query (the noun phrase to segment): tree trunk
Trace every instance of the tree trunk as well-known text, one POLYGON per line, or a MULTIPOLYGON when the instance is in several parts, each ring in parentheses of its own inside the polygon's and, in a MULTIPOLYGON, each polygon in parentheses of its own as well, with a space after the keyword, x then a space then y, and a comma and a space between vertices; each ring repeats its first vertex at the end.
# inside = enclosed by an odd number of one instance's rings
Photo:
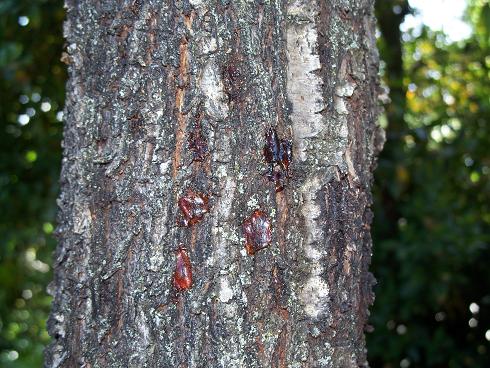
POLYGON ((374 279, 368 271, 371 253, 370 212, 372 171, 383 140, 377 120, 378 68, 372 0, 344 0, 246 1, 66 0, 67 18, 65 25, 67 51, 63 58, 69 65, 58 232, 59 242, 54 261, 55 277, 49 289, 55 298, 48 326, 53 341, 46 351, 46 367, 367 367, 364 334, 374 279), (290 165, 291 179, 285 179, 284 160, 273 160, 274 175, 282 175, 285 189, 276 193, 275 184, 265 174, 268 166, 262 153, 269 127, 275 127, 281 139, 293 141, 293 161, 290 165), (252 255, 246 254, 242 223, 259 208, 272 222, 272 243, 252 255), (178 201, 190 189, 209 197, 209 211, 193 226, 183 226, 178 201), (192 265, 192 286, 187 290, 175 281, 176 251, 185 245, 192 265))

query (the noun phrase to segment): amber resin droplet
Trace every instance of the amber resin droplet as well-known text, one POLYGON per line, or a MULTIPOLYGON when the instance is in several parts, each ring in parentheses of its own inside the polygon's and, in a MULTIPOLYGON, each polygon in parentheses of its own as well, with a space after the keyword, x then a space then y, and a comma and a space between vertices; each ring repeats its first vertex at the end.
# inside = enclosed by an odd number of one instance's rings
POLYGON ((208 155, 208 147, 207 143, 203 137, 201 133, 200 129, 194 129, 190 134, 188 140, 188 147, 191 151, 193 155, 193 161, 198 162, 203 162, 208 155))
POLYGON ((192 285, 192 269, 190 259, 184 247, 179 247, 176 258, 176 263, 174 275, 173 280, 174 286, 177 291, 184 291, 190 289, 192 285))
POLYGON ((281 192, 284 188, 286 179, 291 178, 290 168, 289 167, 293 159, 292 152, 292 141, 284 139, 280 139, 275 128, 270 127, 265 136, 265 140, 266 142, 263 149, 264 158, 269 167, 266 174, 269 180, 274 182, 276 192, 281 192))
POLYGON ((208 197, 200 193, 197 193, 191 190, 188 190, 186 195, 180 198, 178 202, 179 207, 182 212, 183 217, 182 222, 184 226, 191 226, 197 223, 203 219, 205 213, 207 213, 209 209, 208 204, 208 197))
POLYGON ((265 213, 260 210, 255 210, 250 217, 246 219, 243 223, 243 230, 245 237, 245 247, 249 255, 254 255, 258 251, 268 246, 272 242, 272 237, 271 224, 265 213))

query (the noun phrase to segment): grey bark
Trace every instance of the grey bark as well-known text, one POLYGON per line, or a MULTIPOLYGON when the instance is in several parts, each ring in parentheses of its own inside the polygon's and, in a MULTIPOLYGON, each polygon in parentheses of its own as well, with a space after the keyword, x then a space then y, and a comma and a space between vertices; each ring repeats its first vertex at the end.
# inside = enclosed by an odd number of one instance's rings
POLYGON ((54 297, 48 328, 53 339, 46 351, 46 367, 367 367, 364 332, 372 296, 373 277, 368 271, 371 253, 370 224, 372 171, 383 140, 377 124, 378 60, 375 42, 372 0, 219 1, 103 0, 66 0, 67 18, 64 31, 68 46, 63 59, 69 64, 59 210, 58 245, 54 260, 55 278, 49 289, 54 297), (265 131, 275 125, 281 136, 292 138, 294 147, 293 177, 279 194, 263 174, 266 168, 262 153, 265 131), (273 243, 253 256, 245 254, 241 223, 258 207, 268 214, 273 224, 273 243), (177 200, 189 188, 210 195, 210 211, 201 223, 186 228, 175 225, 179 215, 177 200), (194 283, 190 290, 173 297, 172 286, 176 250, 181 243, 187 247, 193 267, 194 283), (187 141, 192 130, 199 128, 211 151, 205 162, 193 162, 187 141))

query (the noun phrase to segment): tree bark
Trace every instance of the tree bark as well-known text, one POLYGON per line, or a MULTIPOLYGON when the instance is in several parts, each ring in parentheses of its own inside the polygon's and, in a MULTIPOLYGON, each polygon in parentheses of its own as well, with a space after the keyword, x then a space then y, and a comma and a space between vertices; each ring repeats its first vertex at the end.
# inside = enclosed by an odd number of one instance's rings
POLYGON ((371 253, 370 224, 371 184, 375 158, 382 145, 382 132, 375 124, 378 112, 378 58, 376 49, 372 0, 344 0, 246 1, 66 0, 67 18, 64 29, 68 47, 63 59, 69 64, 58 233, 59 242, 54 261, 55 277, 49 289, 54 298, 48 329, 54 341, 46 350, 46 367, 367 367, 364 330, 372 297, 373 278, 368 271, 371 253), (293 140, 292 177, 278 194, 264 173, 268 169, 262 152, 267 129, 275 126, 281 138, 293 140), (250 256, 245 251, 242 223, 258 208, 272 221, 272 244, 250 256), (209 195, 209 212, 194 226, 179 226, 178 200, 190 190, 209 195), (192 265, 193 287, 176 293, 173 281, 177 248, 186 246, 192 265), (210 152, 200 161, 189 147, 189 139, 198 135, 206 142, 210 152))

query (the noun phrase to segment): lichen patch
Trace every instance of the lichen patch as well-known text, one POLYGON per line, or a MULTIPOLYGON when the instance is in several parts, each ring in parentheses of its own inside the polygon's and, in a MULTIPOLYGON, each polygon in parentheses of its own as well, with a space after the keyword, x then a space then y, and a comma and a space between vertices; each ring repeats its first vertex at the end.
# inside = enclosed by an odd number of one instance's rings
POLYGON ((226 96, 224 92, 224 85, 220 76, 218 69, 214 60, 210 60, 204 67, 201 78, 200 87, 205 97, 205 107, 208 114, 217 120, 224 120, 228 115, 229 109, 226 100, 226 96))

